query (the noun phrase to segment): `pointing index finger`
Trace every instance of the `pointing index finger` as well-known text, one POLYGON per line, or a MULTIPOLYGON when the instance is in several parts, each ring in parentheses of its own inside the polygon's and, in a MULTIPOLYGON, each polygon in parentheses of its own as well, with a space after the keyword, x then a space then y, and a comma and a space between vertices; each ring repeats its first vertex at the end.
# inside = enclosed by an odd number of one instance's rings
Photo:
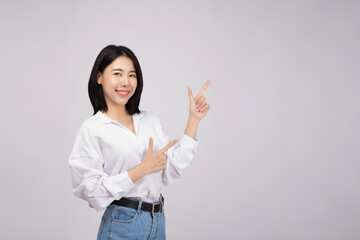
POLYGON ((210 80, 208 80, 201 89, 199 93, 200 95, 203 94, 209 85, 210 84, 210 80))
POLYGON ((171 142, 167 144, 164 148, 162 148, 159 152, 163 153, 173 146, 179 139, 178 138, 171 141, 171 142))

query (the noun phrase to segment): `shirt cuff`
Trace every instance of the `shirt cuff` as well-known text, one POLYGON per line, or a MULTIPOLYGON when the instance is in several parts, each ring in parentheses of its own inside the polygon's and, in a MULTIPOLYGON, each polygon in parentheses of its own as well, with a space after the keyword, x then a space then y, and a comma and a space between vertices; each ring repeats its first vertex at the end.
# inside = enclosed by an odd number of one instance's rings
POLYGON ((181 137, 179 141, 179 145, 181 145, 184 149, 191 150, 195 153, 198 145, 199 145, 199 141, 196 139, 194 139, 184 133, 182 137, 181 137))
POLYGON ((107 189, 114 195, 120 192, 123 192, 128 190, 134 187, 135 185, 135 184, 131 179, 127 171, 126 171, 117 175, 109 177, 107 180, 109 181, 107 184, 107 189))

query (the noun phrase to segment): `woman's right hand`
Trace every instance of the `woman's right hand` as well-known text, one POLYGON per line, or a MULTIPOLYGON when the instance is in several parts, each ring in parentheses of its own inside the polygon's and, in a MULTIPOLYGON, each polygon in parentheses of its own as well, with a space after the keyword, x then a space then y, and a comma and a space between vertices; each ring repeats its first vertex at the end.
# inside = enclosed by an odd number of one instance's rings
POLYGON ((163 148, 161 149, 157 152, 153 152, 153 140, 150 136, 149 139, 149 147, 145 155, 144 160, 142 163, 142 165, 147 174, 154 173, 162 170, 166 168, 166 156, 165 152, 175 144, 179 139, 174 139, 163 148))
POLYGON ((134 183, 143 177, 148 174, 157 172, 166 168, 166 156, 165 151, 166 151, 174 145, 179 139, 174 139, 158 152, 153 152, 153 140, 150 136, 149 141, 149 147, 145 155, 144 160, 142 163, 138 165, 133 168, 128 170, 128 174, 131 179, 134 183))

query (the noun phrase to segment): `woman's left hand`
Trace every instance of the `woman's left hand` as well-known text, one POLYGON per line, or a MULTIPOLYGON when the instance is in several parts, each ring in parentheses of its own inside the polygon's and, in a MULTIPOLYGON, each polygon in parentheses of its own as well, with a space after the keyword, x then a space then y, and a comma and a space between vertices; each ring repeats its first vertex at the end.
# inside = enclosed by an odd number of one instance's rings
POLYGON ((208 112, 210 108, 210 105, 205 101, 205 97, 204 93, 206 89, 210 83, 210 80, 208 80, 201 89, 197 96, 194 98, 190 87, 188 87, 189 103, 189 116, 193 117, 199 120, 201 120, 208 112))

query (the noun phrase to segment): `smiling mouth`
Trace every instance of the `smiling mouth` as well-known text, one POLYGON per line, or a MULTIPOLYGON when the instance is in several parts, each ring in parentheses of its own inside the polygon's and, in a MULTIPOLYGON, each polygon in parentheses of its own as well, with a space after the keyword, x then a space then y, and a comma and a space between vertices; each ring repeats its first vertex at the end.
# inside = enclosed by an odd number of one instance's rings
POLYGON ((121 91, 115 90, 119 95, 124 97, 128 95, 129 93, 129 91, 121 91))

